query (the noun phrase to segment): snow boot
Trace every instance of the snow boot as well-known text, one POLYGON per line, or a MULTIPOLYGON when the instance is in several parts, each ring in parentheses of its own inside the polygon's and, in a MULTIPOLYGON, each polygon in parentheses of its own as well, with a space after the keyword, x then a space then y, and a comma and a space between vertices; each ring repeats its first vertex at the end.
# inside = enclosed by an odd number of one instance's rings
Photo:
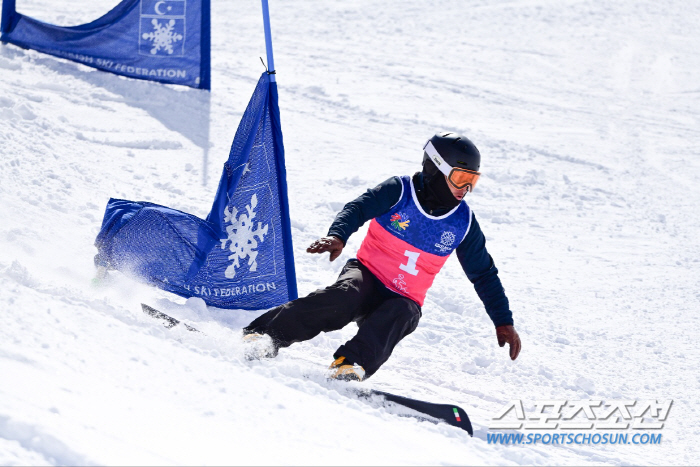
POLYGON ((349 362, 345 357, 341 356, 332 363, 329 368, 330 371, 329 378, 346 381, 356 381, 360 382, 364 379, 365 371, 362 366, 349 362))
POLYGON ((243 334, 242 339, 244 346, 244 356, 246 360, 259 360, 263 358, 273 358, 277 356, 278 352, 278 348, 274 343, 270 336, 258 333, 243 334))

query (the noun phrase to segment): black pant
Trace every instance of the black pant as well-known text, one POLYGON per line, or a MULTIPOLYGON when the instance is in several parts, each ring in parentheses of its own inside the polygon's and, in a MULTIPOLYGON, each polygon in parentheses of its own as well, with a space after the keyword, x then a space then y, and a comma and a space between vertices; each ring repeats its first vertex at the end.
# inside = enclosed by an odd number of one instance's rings
POLYGON ((309 340, 323 332, 338 330, 355 320, 359 327, 358 333, 335 352, 334 359, 342 356, 364 368, 367 377, 372 376, 389 357, 400 340, 415 330, 422 314, 420 306, 414 301, 388 289, 363 265, 357 259, 351 259, 344 267, 335 283, 327 288, 318 290, 306 296, 269 310, 244 328, 244 333, 258 333, 270 335, 277 347, 288 347, 293 343, 309 340))

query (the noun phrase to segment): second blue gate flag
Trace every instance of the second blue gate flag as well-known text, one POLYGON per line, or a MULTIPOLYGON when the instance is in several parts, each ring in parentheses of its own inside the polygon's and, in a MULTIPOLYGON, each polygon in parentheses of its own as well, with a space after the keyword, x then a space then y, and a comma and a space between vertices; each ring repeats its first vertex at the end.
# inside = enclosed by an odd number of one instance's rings
POLYGON ((15 0, 3 0, 2 19, 2 41, 74 61, 119 75, 171 84, 183 85, 210 90, 210 0, 122 0, 114 9, 92 22, 76 26, 65 27, 45 23, 17 12, 15 6, 15 0))

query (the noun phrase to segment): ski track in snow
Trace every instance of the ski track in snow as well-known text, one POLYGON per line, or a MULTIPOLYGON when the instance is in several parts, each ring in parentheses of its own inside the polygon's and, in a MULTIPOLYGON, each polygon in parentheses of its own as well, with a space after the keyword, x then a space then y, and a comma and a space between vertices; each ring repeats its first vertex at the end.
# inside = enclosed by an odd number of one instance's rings
MULTIPOLYGON (((273 361, 245 362, 236 333, 260 312, 206 308, 199 299, 184 300, 115 274, 109 287, 92 288, 94 241, 109 197, 149 201, 206 217, 239 119, 262 70, 258 57, 265 55, 260 5, 248 2, 212 2, 212 93, 125 79, 32 51, 0 45, 0 304, 0 465, 232 464, 697 465, 700 456, 695 439, 700 433, 698 314, 700 307, 700 150, 699 5, 686 2, 521 1, 505 2, 422 1, 360 2, 270 2, 298 282, 301 296, 331 283, 359 246, 367 227, 353 236, 337 262, 304 253, 307 244, 324 234, 342 205, 388 177, 419 171, 422 143, 442 128, 467 134, 483 154, 482 180, 468 201, 478 217, 508 295, 524 348, 516 363, 497 345, 492 325, 455 258, 450 258, 428 295, 420 325, 366 385, 391 392, 464 407, 474 423, 475 438, 449 426, 416 421, 344 396, 342 388, 324 382, 323 372, 336 348, 354 334, 354 325, 287 348, 273 361), (489 420, 506 402, 520 398, 527 405, 542 399, 675 400, 658 445, 498 446, 485 442, 489 420), (207 336, 176 328, 168 330, 140 311, 143 301, 201 329, 207 336)), ((22 0, 18 11, 55 24, 73 25, 95 20, 117 2, 22 0)))

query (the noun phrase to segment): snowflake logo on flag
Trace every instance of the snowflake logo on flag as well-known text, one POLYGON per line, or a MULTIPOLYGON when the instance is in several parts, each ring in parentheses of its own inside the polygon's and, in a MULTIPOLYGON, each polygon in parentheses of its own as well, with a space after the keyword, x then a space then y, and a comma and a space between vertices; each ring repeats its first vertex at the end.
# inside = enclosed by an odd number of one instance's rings
POLYGON ((268 230, 268 224, 263 225, 260 221, 255 229, 253 220, 256 215, 255 209, 258 203, 257 195, 253 194, 251 198, 250 204, 246 206, 247 213, 243 213, 238 216, 238 210, 234 207, 224 209, 224 221, 231 224, 226 229, 228 239, 221 239, 221 248, 226 249, 228 242, 231 242, 229 247, 232 254, 227 258, 234 262, 225 270, 225 277, 231 279, 235 277, 236 269, 240 267, 240 260, 244 260, 248 257, 248 265, 253 272, 257 270, 257 260, 258 253, 256 250, 259 244, 263 242, 268 230))
POLYGON ((151 23, 154 27, 154 31, 142 34, 142 38, 145 40, 151 40, 153 44, 150 53, 154 55, 160 50, 163 50, 169 54, 173 54, 174 51, 173 46, 174 43, 183 39, 183 35, 178 33, 174 32, 175 20, 172 19, 166 23, 161 23, 156 19, 152 19, 151 23))

